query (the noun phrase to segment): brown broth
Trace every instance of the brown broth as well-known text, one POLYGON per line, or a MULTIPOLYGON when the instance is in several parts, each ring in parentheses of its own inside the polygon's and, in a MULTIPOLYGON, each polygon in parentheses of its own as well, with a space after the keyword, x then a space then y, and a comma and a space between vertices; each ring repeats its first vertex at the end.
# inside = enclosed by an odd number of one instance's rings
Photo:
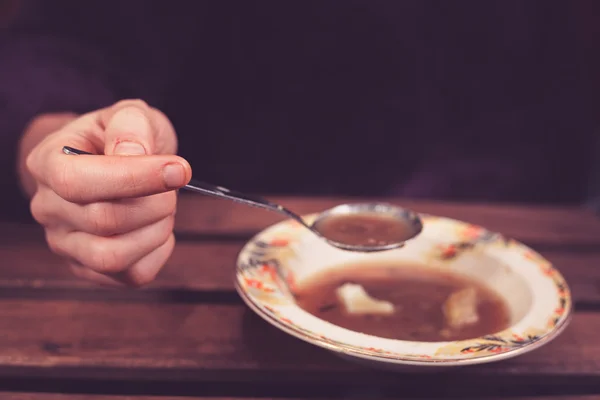
POLYGON ((417 266, 402 266, 381 264, 363 265, 332 269, 321 274, 300 285, 295 293, 297 304, 303 309, 319 318, 338 326, 359 332, 384 338, 403 340, 432 342, 470 339, 506 329, 510 323, 509 311, 504 301, 493 291, 480 283, 458 275, 417 266), (349 315, 336 295, 336 290, 345 283, 361 284, 368 294, 377 299, 391 302, 395 309, 392 315, 349 315), (480 319, 473 324, 454 329, 448 328, 443 310, 443 304, 451 294, 465 288, 475 288, 477 295, 477 312, 480 319))
POLYGON ((348 215, 337 215, 326 218, 319 222, 315 227, 323 236, 332 241, 348 245, 359 246, 382 246, 402 242, 408 239, 411 235, 410 228, 396 218, 371 212, 348 215))

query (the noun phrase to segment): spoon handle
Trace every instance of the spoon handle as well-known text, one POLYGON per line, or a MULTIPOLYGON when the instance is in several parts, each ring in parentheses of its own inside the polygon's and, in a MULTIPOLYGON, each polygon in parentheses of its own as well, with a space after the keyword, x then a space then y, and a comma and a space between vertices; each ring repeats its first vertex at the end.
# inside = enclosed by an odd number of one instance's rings
MULTIPOLYGON (((224 198, 251 206, 275 211, 295 220, 308 227, 306 223, 301 217, 280 205, 258 196, 251 195, 192 179, 183 189, 194 192, 219 198, 224 198)), ((68 155, 92 155, 94 154, 68 146, 63 146, 63 152, 68 155)))
POLYGON ((236 191, 220 186, 213 185, 208 183, 199 181, 193 179, 182 188, 186 190, 211 196, 215 197, 228 199, 233 201, 260 208, 263 208, 283 213, 289 216, 289 211, 279 205, 261 197, 247 194, 236 191))

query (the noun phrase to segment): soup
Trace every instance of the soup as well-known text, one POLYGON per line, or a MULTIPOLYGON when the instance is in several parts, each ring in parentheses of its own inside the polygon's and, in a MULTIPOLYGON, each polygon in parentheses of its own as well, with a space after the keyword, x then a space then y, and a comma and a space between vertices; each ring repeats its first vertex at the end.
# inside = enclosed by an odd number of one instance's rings
POLYGON ((324 219, 314 226, 324 237, 335 242, 355 246, 383 246, 403 242, 412 237, 412 230, 403 222, 389 215, 383 215, 373 212, 347 215, 334 215, 324 219))
POLYGON ((378 264, 363 264, 329 270, 299 285, 295 292, 297 304, 306 311, 335 325, 355 331, 384 338, 428 342, 462 340, 474 338, 506 329, 510 322, 509 310, 502 298, 486 286, 465 277, 437 270, 429 270, 425 267, 378 264))

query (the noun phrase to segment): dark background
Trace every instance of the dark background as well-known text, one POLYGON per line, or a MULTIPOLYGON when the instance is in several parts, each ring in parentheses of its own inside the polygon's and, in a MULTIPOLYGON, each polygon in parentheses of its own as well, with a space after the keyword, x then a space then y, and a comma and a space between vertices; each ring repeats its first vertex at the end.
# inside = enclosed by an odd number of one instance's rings
MULTIPOLYGON (((592 0, 566 1, 434 1, 357 0, 289 1, 87 1, 21 1, 21 14, 12 12, 19 2, 3 0, 0 5, 5 26, 15 26, 5 37, 34 30, 37 35, 73 35, 113 56, 119 79, 115 80, 114 98, 141 97, 165 111, 180 134, 180 153, 190 161, 198 178, 238 189, 265 194, 422 197, 446 200, 582 204, 597 192, 597 95, 599 87, 599 3, 592 0)), ((11 217, 26 214, 26 201, 7 194, 3 211, 11 217)), ((15 182, 8 166, 4 180, 15 182)), ((0 132, 4 136, 16 137, 14 132, 0 132)))

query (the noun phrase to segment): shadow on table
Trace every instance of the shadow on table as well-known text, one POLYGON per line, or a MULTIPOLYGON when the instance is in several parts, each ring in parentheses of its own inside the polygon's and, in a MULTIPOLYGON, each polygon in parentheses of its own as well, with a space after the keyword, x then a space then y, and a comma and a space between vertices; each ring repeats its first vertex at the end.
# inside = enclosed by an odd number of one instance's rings
MULTIPOLYGON (((325 393, 330 396, 339 396, 344 399, 361 398, 378 398, 386 392, 376 385, 370 385, 360 381, 360 386, 352 385, 338 385, 330 386, 332 377, 337 382, 336 376, 341 377, 351 371, 362 370, 369 375, 371 371, 349 363, 343 360, 326 350, 311 345, 291 336, 267 323, 249 309, 246 309, 243 318, 243 341, 253 360, 261 370, 278 370, 282 374, 272 381, 285 380, 286 375, 294 382, 305 381, 307 394, 316 392, 325 393), (317 389, 319 382, 322 386, 317 389)), ((295 395, 299 395, 298 390, 304 390, 300 387, 295 387, 295 395)), ((289 391, 289 387, 284 386, 285 390, 289 391)))
POLYGON ((333 354, 327 351, 304 342, 284 332, 269 324, 258 316, 251 310, 246 308, 243 318, 243 341, 253 360, 262 367, 266 366, 281 367, 293 366, 296 371, 309 370, 322 370, 343 372, 352 369, 352 365, 340 359, 333 354))

